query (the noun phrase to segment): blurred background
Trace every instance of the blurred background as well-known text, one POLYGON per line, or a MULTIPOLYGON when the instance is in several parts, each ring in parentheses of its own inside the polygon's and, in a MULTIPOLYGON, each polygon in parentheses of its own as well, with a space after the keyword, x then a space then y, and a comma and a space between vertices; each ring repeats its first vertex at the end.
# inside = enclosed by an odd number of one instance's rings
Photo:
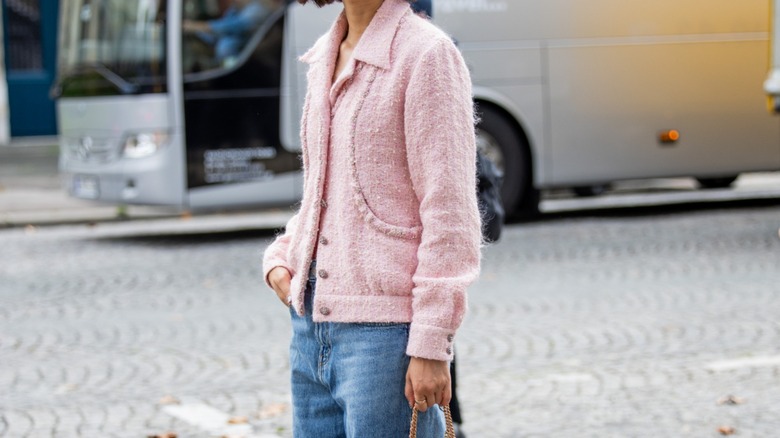
MULTIPOLYGON (((478 150, 494 164, 507 217, 500 240, 484 248, 483 274, 470 291, 470 311, 456 343, 463 436, 480 437, 775 436, 780 423, 780 258, 780 104, 780 60, 774 0, 592 0, 435 0, 417 5, 456 40, 473 76, 478 150)), ((0 437, 181 436, 290 437, 291 421, 287 355, 289 316, 262 282, 261 253, 295 210, 301 195, 299 121, 304 98, 306 68, 297 60, 342 10, 340 4, 322 8, 280 0, 2 0, 2 50, 0 79, 0 437)))

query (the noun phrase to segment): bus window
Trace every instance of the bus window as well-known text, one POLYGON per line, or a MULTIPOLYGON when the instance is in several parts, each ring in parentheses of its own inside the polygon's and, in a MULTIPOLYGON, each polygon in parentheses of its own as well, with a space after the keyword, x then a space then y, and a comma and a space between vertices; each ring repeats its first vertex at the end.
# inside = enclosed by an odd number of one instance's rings
POLYGON ((275 0, 186 0, 183 8, 182 31, 182 58, 185 80, 197 80, 190 74, 233 67, 247 60, 251 53, 266 37, 272 19, 278 18, 275 13, 282 7, 282 2, 275 0))
POLYGON ((61 20, 61 46, 59 51, 58 80, 54 93, 66 97, 73 97, 166 92, 165 18, 166 0, 143 0, 132 2, 121 0, 70 0, 62 2, 61 20))

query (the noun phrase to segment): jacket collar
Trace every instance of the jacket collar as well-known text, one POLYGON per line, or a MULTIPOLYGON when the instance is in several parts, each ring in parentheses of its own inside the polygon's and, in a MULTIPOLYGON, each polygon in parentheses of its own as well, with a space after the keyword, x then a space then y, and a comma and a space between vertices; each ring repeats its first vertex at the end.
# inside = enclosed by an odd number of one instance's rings
MULTIPOLYGON (((353 59, 387 70, 391 65, 391 45, 403 18, 408 14, 413 14, 407 0, 384 0, 357 45, 353 53, 353 59)), ((341 43, 346 35, 348 24, 343 10, 336 22, 332 25, 328 33, 300 58, 303 62, 311 64, 321 61, 335 61, 341 43)))

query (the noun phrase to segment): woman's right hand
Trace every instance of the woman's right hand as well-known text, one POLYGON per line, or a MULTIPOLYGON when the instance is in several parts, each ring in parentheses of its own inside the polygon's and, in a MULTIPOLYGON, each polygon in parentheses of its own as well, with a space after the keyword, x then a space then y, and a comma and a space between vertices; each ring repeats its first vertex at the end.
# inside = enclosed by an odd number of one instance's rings
POLYGON ((268 275, 268 281, 280 300, 288 307, 291 305, 291 300, 290 289, 291 277, 290 273, 286 268, 279 266, 271 270, 268 275))

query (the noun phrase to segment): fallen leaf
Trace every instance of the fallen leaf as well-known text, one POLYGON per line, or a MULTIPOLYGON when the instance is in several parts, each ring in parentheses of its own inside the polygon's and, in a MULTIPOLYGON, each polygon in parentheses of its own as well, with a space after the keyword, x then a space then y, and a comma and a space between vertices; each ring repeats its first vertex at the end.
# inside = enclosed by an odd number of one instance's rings
POLYGON ((211 278, 206 278, 202 283, 205 288, 209 288, 209 289, 213 288, 217 286, 217 282, 215 279, 211 278))
POLYGON ((247 417, 241 416, 233 416, 235 417, 231 417, 228 421, 228 424, 247 424, 249 421, 247 417))
POLYGON ((718 432, 722 435, 732 435, 736 433, 736 431, 733 427, 729 426, 721 426, 718 428, 718 432))
POLYGON ((55 394, 60 395, 68 393, 76 390, 78 387, 76 384, 68 383, 61 385, 55 390, 55 394))
POLYGON ((157 402, 162 405, 180 404, 180 402, 178 399, 171 395, 165 395, 157 402))
POLYGON ((718 405, 736 405, 743 404, 746 400, 743 398, 732 395, 728 395, 724 397, 719 398, 717 402, 718 405))
POLYGON ((265 405, 258 411, 257 416, 258 419, 265 419, 275 417, 280 415, 287 411, 288 405, 284 403, 275 403, 273 404, 265 405))
POLYGON ((173 432, 167 432, 163 433, 154 435, 148 435, 148 437, 146 438, 177 438, 177 434, 173 432))

